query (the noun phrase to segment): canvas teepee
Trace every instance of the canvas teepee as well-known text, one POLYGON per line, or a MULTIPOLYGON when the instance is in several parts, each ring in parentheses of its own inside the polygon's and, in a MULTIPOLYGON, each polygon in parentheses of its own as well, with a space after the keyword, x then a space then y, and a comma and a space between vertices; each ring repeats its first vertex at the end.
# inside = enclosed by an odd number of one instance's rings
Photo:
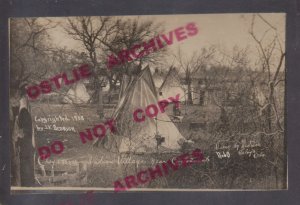
POLYGON ((171 67, 168 72, 159 88, 158 89, 158 93, 160 94, 159 98, 164 99, 169 97, 170 96, 174 96, 178 94, 184 99, 185 93, 184 89, 180 82, 180 78, 178 74, 178 72, 175 67, 171 67))
POLYGON ((167 114, 158 112, 157 119, 146 117, 145 122, 136 122, 133 118, 133 112, 138 108, 144 109, 151 104, 157 104, 158 98, 152 77, 149 67, 146 67, 137 78, 124 78, 119 102, 113 116, 116 122, 116 126, 118 131, 117 135, 113 136, 117 145, 119 152, 133 152, 137 153, 144 152, 153 152, 158 149, 166 151, 172 151, 180 149, 178 142, 180 139, 184 139, 176 127, 170 119, 167 114), (164 141, 158 147, 156 138, 157 134, 164 138, 164 141))
POLYGON ((64 98, 63 97, 63 102, 66 103, 71 103, 78 104, 87 103, 89 101, 90 97, 85 86, 82 82, 77 82, 79 83, 74 84, 69 90, 64 98))

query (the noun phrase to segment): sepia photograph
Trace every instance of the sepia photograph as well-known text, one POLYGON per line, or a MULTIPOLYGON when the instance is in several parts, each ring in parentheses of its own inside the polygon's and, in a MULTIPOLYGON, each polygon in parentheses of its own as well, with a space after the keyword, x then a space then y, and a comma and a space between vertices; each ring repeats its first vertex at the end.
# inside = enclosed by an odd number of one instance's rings
POLYGON ((176 191, 259 190, 287 190, 287 151, 285 125, 286 26, 286 13, 216 13, 212 14, 188 14, 125 16, 22 17, 9 19, 9 52, 10 56, 9 107, 10 152, 11 170, 10 177, 12 193, 35 190, 66 191, 111 191, 115 192, 138 191, 176 191))

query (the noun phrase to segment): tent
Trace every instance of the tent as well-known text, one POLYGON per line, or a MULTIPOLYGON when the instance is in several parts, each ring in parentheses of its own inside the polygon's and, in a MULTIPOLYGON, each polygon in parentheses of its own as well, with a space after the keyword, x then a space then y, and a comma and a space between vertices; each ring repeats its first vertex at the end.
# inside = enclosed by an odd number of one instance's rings
POLYGON ((151 104, 157 104, 158 98, 156 90, 149 67, 147 66, 138 77, 124 77, 123 79, 121 92, 119 102, 113 115, 113 118, 116 122, 117 134, 109 137, 114 138, 114 141, 119 152, 131 152, 138 153, 153 152, 158 149, 165 152, 172 152, 180 148, 178 141, 184 140, 183 136, 180 133, 177 128, 170 119, 166 113, 159 112, 156 118, 152 118, 146 117, 144 122, 135 122, 133 118, 133 113, 137 108, 144 109, 151 104), (164 138, 164 142, 158 145, 156 137, 160 136, 164 138))
POLYGON ((158 90, 161 86, 164 81, 165 77, 167 73, 165 70, 161 70, 157 68, 156 68, 152 76, 156 89, 158 90))
POLYGON ((174 96, 178 94, 180 95, 180 101, 184 100, 185 92, 183 86, 181 85, 180 78, 177 71, 175 67, 171 67, 168 72, 159 88, 158 87, 159 98, 161 99, 165 99, 171 96, 174 96))
POLYGON ((90 97, 84 84, 82 83, 84 82, 78 82, 72 86, 68 91, 64 97, 63 100, 64 103, 70 103, 79 104, 86 103, 89 101, 90 97))

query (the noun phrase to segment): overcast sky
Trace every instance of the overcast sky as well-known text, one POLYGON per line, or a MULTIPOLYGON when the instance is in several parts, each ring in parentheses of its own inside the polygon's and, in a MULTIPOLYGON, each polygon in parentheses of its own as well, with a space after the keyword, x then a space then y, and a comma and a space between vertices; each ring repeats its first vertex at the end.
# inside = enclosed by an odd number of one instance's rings
MULTIPOLYGON (((195 36, 189 38, 180 42, 175 41, 169 48, 171 52, 175 53, 179 47, 179 45, 185 55, 188 56, 204 47, 211 45, 218 45, 229 51, 236 45, 242 48, 249 46, 251 53, 251 59, 255 59, 257 57, 257 53, 254 41, 249 34, 249 29, 251 24, 252 14, 206 14, 172 15, 139 16, 141 20, 152 19, 157 22, 164 22, 166 33, 179 27, 185 25, 189 22, 195 22, 199 29, 199 33, 195 36)), ((50 31, 50 35, 55 45, 72 49, 82 50, 82 46, 79 42, 72 39, 66 34, 61 26, 58 26, 50 31)), ((279 36, 283 43, 284 46, 285 42, 285 13, 265 13, 261 15, 278 30, 279 36)), ((262 35, 268 27, 267 24, 262 21, 257 19, 255 26, 255 30, 257 34, 262 35)), ((60 22, 62 26, 67 18, 60 17, 55 19, 55 21, 60 22)), ((172 61, 171 56, 167 61, 172 61)), ((130 16, 129 18, 135 17, 136 16, 130 16)), ((128 18, 126 16, 122 18, 128 18)))

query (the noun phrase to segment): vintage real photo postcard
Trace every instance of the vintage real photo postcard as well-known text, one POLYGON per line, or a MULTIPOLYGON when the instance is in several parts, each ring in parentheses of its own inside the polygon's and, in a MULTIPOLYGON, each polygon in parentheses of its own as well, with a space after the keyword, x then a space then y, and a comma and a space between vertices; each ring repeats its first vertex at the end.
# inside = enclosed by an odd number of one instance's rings
POLYGON ((92 16, 9 18, 10 52, 10 132, 11 188, 12 192, 27 190, 90 190, 123 192, 130 191, 272 190, 287 189, 287 158, 285 132, 285 45, 286 13, 231 13, 224 14, 154 15, 142 16, 92 16))

